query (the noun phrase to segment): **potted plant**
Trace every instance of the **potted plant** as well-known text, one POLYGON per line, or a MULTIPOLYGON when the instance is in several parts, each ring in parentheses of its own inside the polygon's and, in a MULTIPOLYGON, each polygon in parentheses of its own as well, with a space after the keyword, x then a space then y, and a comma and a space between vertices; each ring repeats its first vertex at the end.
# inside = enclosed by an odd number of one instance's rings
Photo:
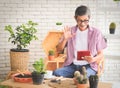
POLYGON ((62 22, 56 22, 57 28, 57 30, 62 30, 62 22))
POLYGON ((109 28, 110 34, 114 34, 115 33, 116 25, 113 21, 112 24, 111 22, 109 28))
POLYGON ((112 0, 115 2, 119 2, 120 0, 112 0))
POLYGON ((34 62, 33 66, 35 70, 32 72, 32 76, 33 84, 34 84, 38 85, 42 83, 44 78, 44 74, 46 73, 45 68, 45 66, 43 58, 40 58, 40 60, 34 62))
POLYGON ((56 25, 62 25, 62 22, 56 22, 56 25))
POLYGON ((77 88, 88 88, 88 84, 87 83, 88 81, 86 68, 83 66, 82 69, 82 73, 78 72, 80 71, 75 71, 74 75, 74 79, 75 83, 77 86, 77 88))
POLYGON ((97 88, 99 80, 99 78, 97 74, 95 75, 91 75, 89 78, 89 80, 90 88, 97 88))
POLYGON ((54 53, 55 55, 54 50, 49 50, 49 55, 48 56, 49 60, 54 60, 54 53))
POLYGON ((28 69, 29 52, 29 50, 27 49, 25 49, 30 43, 33 39, 34 40, 38 39, 36 35, 34 34, 37 32, 37 28, 36 27, 38 24, 34 22, 30 21, 27 22, 29 23, 23 24, 22 24, 13 29, 14 28, 10 25, 5 26, 5 31, 7 31, 11 34, 10 35, 8 39, 8 41, 12 43, 18 47, 10 49, 10 55, 11 69, 12 71, 16 71, 18 68, 20 71, 24 71, 28 69))

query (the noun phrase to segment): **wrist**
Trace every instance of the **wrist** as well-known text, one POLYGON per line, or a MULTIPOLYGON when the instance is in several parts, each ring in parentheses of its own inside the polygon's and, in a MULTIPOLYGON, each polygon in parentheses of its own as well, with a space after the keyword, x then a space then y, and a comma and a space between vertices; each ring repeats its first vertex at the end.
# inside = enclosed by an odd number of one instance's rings
POLYGON ((65 38, 64 36, 64 41, 67 41, 68 39, 69 38, 65 38))

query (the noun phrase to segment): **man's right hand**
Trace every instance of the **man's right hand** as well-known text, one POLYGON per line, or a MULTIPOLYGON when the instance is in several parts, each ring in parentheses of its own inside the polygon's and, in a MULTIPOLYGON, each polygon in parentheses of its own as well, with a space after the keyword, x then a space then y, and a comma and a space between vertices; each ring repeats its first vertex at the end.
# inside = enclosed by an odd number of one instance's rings
POLYGON ((64 39, 67 40, 70 38, 72 38, 75 34, 74 32, 72 35, 70 27, 66 26, 65 26, 63 31, 64 33, 64 39))

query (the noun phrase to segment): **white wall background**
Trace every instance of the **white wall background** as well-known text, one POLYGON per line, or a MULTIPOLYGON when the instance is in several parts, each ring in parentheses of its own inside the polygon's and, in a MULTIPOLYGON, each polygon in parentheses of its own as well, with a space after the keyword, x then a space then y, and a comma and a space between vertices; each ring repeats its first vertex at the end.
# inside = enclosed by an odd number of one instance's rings
POLYGON ((25 23, 29 20, 31 20, 39 23, 37 36, 39 37, 39 40, 35 41, 32 42, 28 48, 30 49, 30 63, 29 69, 32 69, 31 64, 32 64, 34 60, 38 59, 41 57, 45 57, 45 54, 41 44, 45 37, 48 31, 52 29, 56 29, 56 27, 55 23, 59 21, 63 23, 62 27, 63 26, 67 25, 72 26, 76 24, 74 18, 74 12, 77 6, 82 5, 86 5, 90 7, 92 16, 91 17, 90 24, 94 26, 99 28, 102 32, 108 39, 108 47, 105 51, 105 55, 106 59, 105 64, 105 71, 101 78, 102 81, 119 81, 120 83, 120 53, 119 55, 120 49, 120 35, 119 37, 120 31, 120 3, 117 3, 112 0, 0 0, 0 79, 6 78, 5 77, 10 70, 10 65, 9 50, 14 47, 16 47, 9 42, 8 41, 8 36, 9 36, 8 32, 4 31, 4 26, 9 24, 14 26, 15 27, 21 23, 25 23), (109 32, 109 25, 113 20, 116 24, 117 25, 116 29, 116 33, 114 35, 110 35, 109 32))

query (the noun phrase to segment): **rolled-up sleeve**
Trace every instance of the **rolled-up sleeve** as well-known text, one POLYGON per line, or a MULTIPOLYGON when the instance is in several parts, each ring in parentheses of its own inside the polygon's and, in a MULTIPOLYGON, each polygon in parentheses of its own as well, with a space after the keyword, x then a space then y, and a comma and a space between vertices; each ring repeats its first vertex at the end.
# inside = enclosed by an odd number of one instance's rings
POLYGON ((105 39, 101 33, 101 31, 98 35, 96 47, 97 51, 99 51, 105 49, 107 46, 107 41, 106 43, 105 39))

